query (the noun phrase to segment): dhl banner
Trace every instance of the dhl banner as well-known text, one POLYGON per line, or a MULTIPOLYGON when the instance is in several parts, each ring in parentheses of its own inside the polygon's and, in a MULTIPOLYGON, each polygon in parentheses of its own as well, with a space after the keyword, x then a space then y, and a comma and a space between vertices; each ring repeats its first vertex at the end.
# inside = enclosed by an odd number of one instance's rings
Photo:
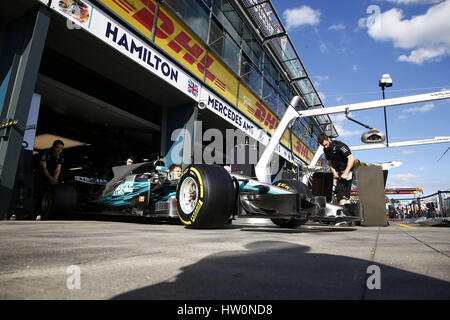
MULTIPOLYGON (((155 43, 163 50, 183 65, 183 66, 203 81, 206 75, 206 83, 216 90, 222 96, 229 101, 236 102, 238 81, 228 69, 210 52, 206 53, 207 51, 201 41, 183 26, 184 25, 164 7, 160 6, 158 12, 158 17, 155 35, 155 43)), ((156 7, 155 0, 99 0, 106 6, 123 19, 131 26, 140 32, 149 39, 151 39, 152 29, 156 7)))
MULTIPOLYGON (((200 101, 200 92, 203 92, 205 102, 212 97, 228 108, 229 115, 235 114, 234 120, 216 108, 208 108, 266 146, 270 138, 268 134, 252 125, 252 120, 272 135, 280 120, 246 88, 244 84, 240 83, 238 107, 245 115, 238 113, 234 106, 230 106, 211 92, 194 78, 130 32, 119 23, 86 0, 80 1, 62 0, 52 2, 51 8, 112 47, 198 102, 200 101)), ((165 11, 160 6, 155 42, 164 48, 177 49, 169 54, 182 64, 201 80, 206 71, 206 82, 228 101, 236 101, 238 80, 211 54, 205 55, 203 45, 192 36, 170 13, 165 11), (214 75, 220 75, 220 79, 214 75), (194 59, 199 57, 204 59, 194 59)), ((131 15, 120 14, 126 21, 125 16, 136 21, 133 26, 146 36, 151 38, 151 27, 145 26, 142 21, 153 21, 154 2, 150 0, 128 0, 124 2, 117 0, 99 0, 107 5, 112 3, 116 5, 121 4, 121 10, 127 9, 129 14, 133 8, 139 12, 140 22, 131 15)), ((311 161, 313 154, 294 134, 292 137, 294 154, 307 163, 311 161)), ((286 131, 281 142, 286 146, 280 144, 276 152, 289 161, 301 163, 297 157, 292 158, 289 150, 285 147, 290 145, 289 131, 286 131)))
MULTIPOLYGON (((149 45, 141 40, 108 16, 89 2, 84 0, 75 2, 70 0, 52 1, 51 8, 66 17, 79 26, 103 41, 163 80, 169 83, 180 90, 185 94, 198 102, 199 82, 168 59, 160 54, 149 45)), ((69 30, 66 32, 80 32, 73 30, 69 30)))
MULTIPOLYGON (((239 89, 239 93, 238 108, 252 120, 257 123, 271 134, 273 134, 280 121, 276 115, 268 108, 241 82, 239 89)), ((303 160, 309 164, 314 155, 310 149, 296 136, 292 134, 292 142, 293 152, 303 160)), ((281 143, 289 148, 290 146, 290 131, 286 130, 282 138, 281 143)))

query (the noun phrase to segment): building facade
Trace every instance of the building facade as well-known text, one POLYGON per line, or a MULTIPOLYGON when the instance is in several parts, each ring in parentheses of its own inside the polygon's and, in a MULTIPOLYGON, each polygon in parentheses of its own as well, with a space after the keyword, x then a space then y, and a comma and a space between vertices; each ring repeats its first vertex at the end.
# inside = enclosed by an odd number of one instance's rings
MULTIPOLYGON (((302 109, 323 107, 321 100, 271 1, 253 0, 61 0, 19 0, 10 3, 2 15, 3 24, 0 29, 1 66, 0 109, 3 123, 14 123, 2 131, 0 150, 2 201, 13 206, 28 193, 26 177, 32 173, 33 153, 49 147, 52 139, 59 137, 66 143, 65 175, 88 159, 98 172, 105 167, 118 165, 131 154, 143 162, 155 156, 164 158, 167 164, 175 162, 198 162, 193 153, 188 155, 185 150, 208 146, 201 138, 208 129, 216 129, 225 134, 226 129, 236 130, 248 136, 251 142, 266 146, 293 96, 302 96, 302 109)), ((277 152, 283 163, 298 166, 310 163, 317 148, 317 136, 322 130, 336 137, 336 131, 327 115, 297 121, 285 132, 277 152)), ((225 155, 215 154, 218 163, 226 164, 225 155)), ((6 217, 9 206, 5 205, 0 216, 6 217)))

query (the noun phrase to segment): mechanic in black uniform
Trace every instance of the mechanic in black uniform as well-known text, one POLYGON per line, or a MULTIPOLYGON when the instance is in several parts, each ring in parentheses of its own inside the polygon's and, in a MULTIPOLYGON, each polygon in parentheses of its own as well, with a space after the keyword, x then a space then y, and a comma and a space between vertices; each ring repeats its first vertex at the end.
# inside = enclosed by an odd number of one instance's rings
POLYGON ((337 181, 335 190, 337 199, 340 205, 350 204, 350 195, 353 176, 351 171, 354 165, 355 160, 348 146, 343 142, 336 140, 331 140, 326 134, 322 133, 318 136, 318 143, 323 146, 326 159, 327 159, 331 171, 334 177, 337 181))
POLYGON ((39 155, 39 160, 40 172, 44 177, 49 184, 52 185, 58 184, 58 181, 64 159, 62 152, 64 148, 64 143, 60 140, 55 140, 51 148, 42 151, 39 155))
POLYGON ((36 198, 36 209, 40 211, 40 204, 43 196, 46 191, 53 185, 58 184, 58 180, 61 172, 61 168, 64 161, 64 158, 62 152, 64 148, 64 143, 60 140, 54 140, 52 147, 44 150, 39 153, 39 164, 38 171, 36 177, 35 192, 36 198))

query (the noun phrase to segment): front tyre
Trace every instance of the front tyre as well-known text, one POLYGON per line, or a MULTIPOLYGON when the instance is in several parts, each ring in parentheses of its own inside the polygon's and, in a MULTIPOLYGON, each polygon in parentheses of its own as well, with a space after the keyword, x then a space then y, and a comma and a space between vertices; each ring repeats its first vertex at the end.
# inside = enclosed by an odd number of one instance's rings
POLYGON ((192 165, 185 169, 177 185, 177 190, 176 195, 178 216, 185 226, 191 228, 197 228, 201 229, 222 227, 229 219, 234 207, 234 187, 232 179, 229 173, 222 167, 215 165, 192 165))

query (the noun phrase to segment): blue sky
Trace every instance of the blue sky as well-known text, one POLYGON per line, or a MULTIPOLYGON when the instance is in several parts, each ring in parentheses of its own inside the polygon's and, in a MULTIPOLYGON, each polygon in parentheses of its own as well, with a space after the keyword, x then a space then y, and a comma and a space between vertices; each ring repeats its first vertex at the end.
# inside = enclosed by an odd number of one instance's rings
MULTIPOLYGON (((313 81, 326 107, 379 99, 383 97, 378 82, 382 74, 389 73, 393 80, 393 86, 386 89, 386 98, 396 97, 450 89, 450 0, 374 0, 370 1, 340 0, 271 0, 289 34, 309 75, 313 81)), ((450 190, 450 150, 439 162, 438 160, 450 144, 439 144, 354 152, 356 158, 367 162, 402 161, 403 165, 389 171, 388 187, 423 187, 425 196, 440 190, 450 190)), ((426 103, 420 103, 387 108, 389 142, 433 138, 437 136, 450 136, 450 99, 426 103)), ((339 139, 351 146, 361 145, 360 136, 366 129, 345 119, 341 114, 332 118, 340 135, 339 139)), ((383 109, 353 112, 352 117, 384 132, 384 118, 383 109)))

